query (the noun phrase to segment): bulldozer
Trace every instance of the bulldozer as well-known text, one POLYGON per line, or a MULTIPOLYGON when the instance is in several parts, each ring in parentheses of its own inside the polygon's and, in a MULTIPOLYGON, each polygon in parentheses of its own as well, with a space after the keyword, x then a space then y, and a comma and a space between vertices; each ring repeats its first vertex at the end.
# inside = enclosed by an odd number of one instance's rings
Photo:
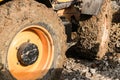
POLYGON ((65 53, 67 48, 66 44, 70 42, 74 41, 74 39, 71 34, 74 32, 76 33, 79 40, 77 41, 79 49, 77 50, 82 52, 89 51, 85 53, 92 55, 92 54, 95 54, 96 58, 96 59, 100 59, 104 56, 107 51, 108 47, 109 36, 109 32, 111 24, 111 11, 110 0, 0 0, 0 44, 1 42, 0 49, 0 79, 3 80, 59 80, 60 73, 62 69, 62 67, 65 57, 65 53), (69 27, 68 31, 65 29, 69 27))

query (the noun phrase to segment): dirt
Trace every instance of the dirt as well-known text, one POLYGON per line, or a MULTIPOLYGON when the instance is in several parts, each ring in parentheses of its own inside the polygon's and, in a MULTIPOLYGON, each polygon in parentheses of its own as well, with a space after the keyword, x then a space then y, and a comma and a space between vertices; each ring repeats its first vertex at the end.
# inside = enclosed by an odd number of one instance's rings
MULTIPOLYGON (((103 58, 104 59, 100 60, 90 59, 91 56, 90 55, 88 55, 84 58, 80 56, 79 55, 76 51, 77 47, 74 46, 70 47, 66 53, 66 55, 67 57, 65 62, 63 66, 64 67, 62 72, 61 79, 62 80, 120 80, 120 74, 119 76, 120 72, 120 15, 119 17, 120 13, 120 0, 112 0, 112 3, 111 1, 113 11, 112 12, 113 16, 112 21, 112 25, 110 29, 109 41, 108 46, 108 50, 106 54, 103 58)), ((92 57, 96 57, 94 56, 92 56, 92 57)), ((89 52, 88 49, 87 51, 89 52)), ((89 33, 88 35, 90 35, 89 33)), ((89 47, 88 45, 87 47, 89 47)))
MULTIPOLYGON (((20 33, 28 31, 33 32, 35 32, 38 37, 37 31, 41 30, 41 26, 49 32, 50 33, 45 32, 48 38, 45 39, 50 40, 51 46, 51 50, 46 46, 41 46, 44 47, 46 47, 46 52, 47 50, 47 49, 51 51, 51 54, 53 51, 52 52, 53 47, 58 48, 54 50, 55 55, 51 55, 54 60, 53 64, 51 64, 51 68, 43 78, 43 80, 48 80, 48 78, 52 78, 57 71, 59 73, 60 71, 55 68, 61 68, 63 63, 63 55, 65 52, 65 42, 66 40, 64 30, 65 32, 64 27, 61 21, 58 17, 57 15, 52 9, 45 7, 45 5, 39 3, 34 0, 12 0, 8 2, 7 3, 0 6, 0 44, 1 42, 0 49, 0 63, 3 63, 1 64, 0 65, 0 80, 15 80, 14 78, 20 79, 24 80, 32 78, 31 80, 33 80, 32 76, 29 77, 28 75, 22 76, 21 74, 18 78, 19 72, 21 73, 22 70, 24 70, 23 66, 21 64, 20 65, 18 60, 16 60, 16 54, 10 52, 10 51, 15 49, 15 51, 18 50, 21 45, 15 43, 14 47, 10 48, 13 42, 16 41, 16 42, 20 41, 18 38, 18 41, 15 40, 16 36, 17 33, 22 34, 20 33), (10 56, 12 55, 12 58, 15 59, 14 62, 12 60, 10 56), (23 69, 18 69, 18 68, 22 68, 23 69), (50 34, 50 36, 48 35, 47 34, 50 34), (52 37, 52 42, 51 40, 52 37), (34 31, 33 29, 34 27, 34 31), (13 65, 10 65, 11 64, 13 65), (16 72, 17 70, 17 73, 16 72), (13 74, 10 74, 11 73, 13 74)), ((42 69, 36 70, 35 69, 40 65, 32 64, 32 65, 34 69, 33 71, 29 71, 31 67, 25 66, 26 71, 22 73, 23 75, 26 74, 33 75, 34 73, 36 74, 42 69)), ((30 41, 30 43, 32 43, 36 45, 40 45, 38 44, 36 44, 33 39, 29 38, 28 40, 22 39, 23 40, 19 43, 30 41)), ((48 70, 45 68, 46 70, 43 70, 41 76, 48 70)), ((43 41, 47 45, 47 41, 43 41)), ((44 31, 40 33, 44 34, 44 31)), ((50 56, 47 56, 48 60, 50 56)), ((48 67, 49 66, 45 66, 43 67, 48 67)), ((42 44, 42 40, 40 43, 42 44)), ((50 65, 48 64, 44 63, 47 65, 50 65)), ((36 39, 37 41, 38 39, 38 38, 36 39)), ((44 56, 43 54, 42 56, 44 56)), ((38 58, 37 60, 39 60, 38 58)), ((40 77, 39 75, 38 77, 40 77)), ((37 64, 37 61, 36 62, 37 64)))
MULTIPOLYGON (((97 57, 94 55, 89 55, 83 56, 86 58, 81 57, 81 55, 76 54, 80 49, 80 48, 73 46, 68 49, 66 53, 66 58, 63 67, 62 74, 60 78, 60 80, 120 80, 120 58, 118 58, 120 53, 119 48, 120 50, 120 15, 120 8, 119 3, 120 5, 120 0, 116 0, 112 0, 112 3, 110 4, 114 5, 112 7, 114 11, 113 12, 112 26, 110 32, 110 40, 108 44, 109 48, 108 52, 107 53, 102 60, 94 60, 93 58, 97 57), (117 1, 117 3, 115 2, 117 1)), ((86 39, 84 37, 87 35, 87 37, 91 45, 89 45, 89 43, 86 44, 87 40, 84 41, 86 42, 81 41, 82 44, 87 47, 84 48, 92 48, 94 45, 94 51, 98 51, 98 44, 92 40, 97 40, 96 34, 97 34, 96 32, 92 32, 95 28, 96 30, 96 26, 94 26, 90 31, 85 28, 87 27, 82 27, 84 28, 80 31, 91 32, 91 34, 83 34, 80 33, 82 39, 86 39), (89 35, 92 35, 92 37, 89 37, 89 35), (89 46, 87 46, 88 44, 89 46), (95 44, 92 44, 93 43, 95 44)), ((83 52, 86 51, 85 53, 89 53, 91 51, 87 50, 83 50, 83 52)), ((2 32, 3 28, 0 28, 0 33, 2 32)), ((34 21, 35 20, 31 21, 33 23, 34 21)), ((74 44, 76 43, 71 43, 74 44)), ((21 5, 23 5, 22 3, 21 5)), ((7 23, 6 25, 8 25, 7 23)), ((39 17, 38 18, 39 20, 39 17)), ((0 79, 1 80, 1 77, 0 79)))

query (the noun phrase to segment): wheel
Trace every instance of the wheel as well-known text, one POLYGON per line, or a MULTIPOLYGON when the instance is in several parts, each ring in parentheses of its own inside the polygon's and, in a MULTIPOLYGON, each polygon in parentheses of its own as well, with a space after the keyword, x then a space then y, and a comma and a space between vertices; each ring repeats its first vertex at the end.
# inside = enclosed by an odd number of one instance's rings
POLYGON ((53 80, 54 77, 59 74, 62 69, 62 65, 64 60, 64 55, 66 47, 65 46, 66 38, 64 30, 64 27, 59 19, 52 9, 49 9, 45 6, 44 5, 33 0, 17 0, 13 1, 9 1, 9 2, 5 4, 0 6, 0 26, 0 35, 1 39, 0 41, 1 45, 0 46, 0 50, 1 64, 4 65, 0 73, 4 76, 0 76, 6 80, 15 80, 13 79, 22 80, 34 80, 38 79, 47 80, 53 80))
POLYGON ((111 15, 112 17, 111 9, 110 0, 104 0, 104 1, 99 13, 97 13, 99 14, 95 16, 85 15, 81 15, 80 27, 79 27, 78 31, 79 37, 79 41, 77 45, 77 47, 79 48, 81 55, 82 53, 86 56, 84 57, 91 58, 95 58, 100 59, 104 56, 108 49, 109 33, 111 25, 111 17, 112 19, 111 15))

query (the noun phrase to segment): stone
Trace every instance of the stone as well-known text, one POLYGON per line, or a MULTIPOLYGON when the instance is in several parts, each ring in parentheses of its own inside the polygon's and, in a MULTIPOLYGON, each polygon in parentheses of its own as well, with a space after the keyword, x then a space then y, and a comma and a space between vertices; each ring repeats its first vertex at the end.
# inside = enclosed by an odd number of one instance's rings
POLYGON ((75 78, 71 79, 74 80, 78 80, 75 78))

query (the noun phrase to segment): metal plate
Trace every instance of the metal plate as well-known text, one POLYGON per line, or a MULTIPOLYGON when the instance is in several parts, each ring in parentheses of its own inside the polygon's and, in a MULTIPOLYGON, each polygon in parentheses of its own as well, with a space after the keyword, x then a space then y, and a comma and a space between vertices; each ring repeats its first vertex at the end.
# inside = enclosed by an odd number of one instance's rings
POLYGON ((83 0, 83 4, 81 13, 83 14, 96 15, 97 15, 100 10, 101 7, 103 2, 105 1, 103 0, 83 0))

